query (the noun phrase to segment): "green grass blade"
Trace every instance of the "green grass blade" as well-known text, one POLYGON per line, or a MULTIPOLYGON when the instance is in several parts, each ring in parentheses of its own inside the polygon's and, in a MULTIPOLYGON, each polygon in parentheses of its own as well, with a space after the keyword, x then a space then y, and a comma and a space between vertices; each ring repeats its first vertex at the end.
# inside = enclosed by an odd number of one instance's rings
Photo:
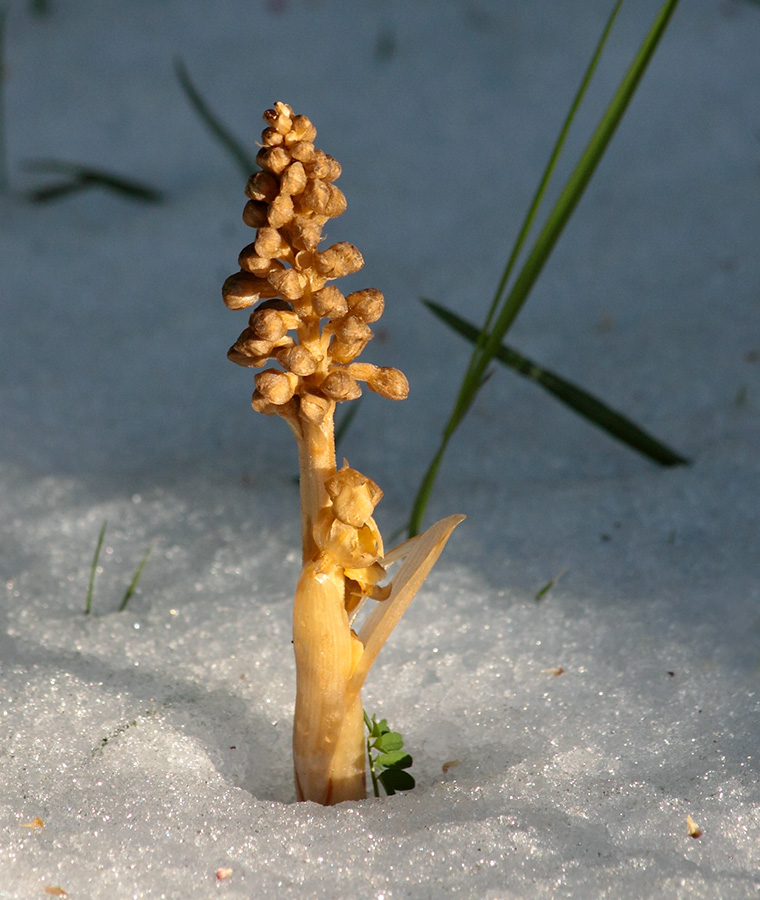
POLYGON ((198 115, 209 131, 223 146, 236 163, 246 179, 258 168, 254 157, 250 156, 242 143, 238 141, 215 114, 194 85, 184 64, 180 59, 176 59, 174 65, 175 71, 183 91, 198 115))
POLYGON ((118 609, 119 612, 124 611, 131 597, 135 591, 143 570, 152 550, 152 543, 146 550, 142 558, 130 584, 126 592, 118 609))
POLYGON ((470 408, 484 380, 488 366, 498 353, 504 336, 519 312, 594 172, 625 111, 679 1, 666 0, 630 66, 549 215, 498 314, 494 325, 476 346, 451 414, 445 426, 439 447, 422 481, 412 508, 409 532, 412 536, 419 532, 426 507, 448 442, 470 408))
POLYGON ((97 570, 98 561, 107 527, 107 520, 105 520, 100 531, 90 572, 89 582, 86 600, 85 615, 91 614, 95 578, 97 570))
MULTIPOLYGON (((502 344, 495 356, 497 360, 526 378, 531 379, 563 403, 593 424, 632 449, 665 466, 689 464, 690 461, 651 435, 624 415, 618 412, 579 386, 535 362, 513 348, 502 344)), ((424 300, 425 305, 440 319, 469 341, 476 342, 480 330, 456 314, 432 301, 424 300)))

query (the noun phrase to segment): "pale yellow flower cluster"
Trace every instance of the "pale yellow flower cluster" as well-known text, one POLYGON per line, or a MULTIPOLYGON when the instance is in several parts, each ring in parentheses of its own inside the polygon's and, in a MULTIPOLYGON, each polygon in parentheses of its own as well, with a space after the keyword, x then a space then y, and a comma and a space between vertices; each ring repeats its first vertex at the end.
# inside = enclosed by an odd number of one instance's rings
POLYGON ((274 360, 280 368, 267 368, 255 378, 254 408, 264 413, 321 418, 332 403, 358 398, 361 393, 360 382, 389 399, 404 399, 408 393, 408 381, 398 369, 353 362, 374 335, 368 325, 380 319, 385 305, 382 293, 372 288, 345 294, 329 282, 359 270, 364 264, 359 250, 345 241, 319 250, 324 223, 344 212, 347 200, 333 183, 341 173, 340 163, 314 146, 316 130, 307 117, 294 114, 290 106, 280 102, 264 114, 266 126, 257 160, 262 170, 251 177, 245 189, 249 200, 244 211, 243 220, 258 231, 254 242, 243 249, 239 258, 241 271, 229 277, 222 288, 226 306, 235 310, 257 304, 246 329, 227 354, 232 361, 244 366, 261 367, 274 360))

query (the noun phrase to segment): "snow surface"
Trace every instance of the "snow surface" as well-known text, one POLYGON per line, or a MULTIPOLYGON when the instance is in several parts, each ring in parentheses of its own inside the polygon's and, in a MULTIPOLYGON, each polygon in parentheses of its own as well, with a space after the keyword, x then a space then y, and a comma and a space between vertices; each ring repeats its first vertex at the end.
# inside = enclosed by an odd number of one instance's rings
MULTIPOLYGON (((326 809, 294 802, 289 746, 294 687, 288 608, 298 571, 299 529, 295 450, 286 427, 250 411, 251 375, 224 359, 246 318, 223 308, 219 288, 251 234, 241 222, 243 177, 187 106, 171 66, 178 56, 220 116, 254 149, 263 109, 280 98, 314 120, 320 147, 340 158, 349 209, 327 236, 356 243, 368 263, 353 284, 383 289, 388 309, 365 359, 405 369, 413 392, 404 405, 367 397, 341 451, 387 491, 378 516, 386 536, 401 528, 461 377, 468 349, 417 302, 429 296, 476 320, 483 316, 520 219, 611 3, 390 0, 381 4, 338 0, 63 2, 42 17, 18 0, 10 3, 6 31, 5 112, 11 191, 1 198, 0 450, 2 614, 0 641, 0 898, 33 898, 59 887, 72 898, 545 898, 743 898, 760 896, 760 605, 758 529, 760 408, 760 7, 748 0, 694 0, 682 3, 607 156, 509 339, 523 351, 596 392, 694 460, 692 467, 662 470, 611 441, 513 373, 497 371, 450 449, 427 519, 459 511, 469 515, 370 674, 364 704, 404 733, 419 785, 413 793, 326 809), (96 190, 46 205, 29 204, 23 192, 45 180, 22 163, 49 157, 90 164, 144 180, 166 192, 159 206, 137 203, 96 190), (104 519, 108 524, 91 617, 83 614, 91 557, 104 519), (116 609, 147 545, 153 552, 126 612, 116 609), (535 593, 561 572, 560 581, 538 602, 535 593), (689 837, 687 815, 703 832, 689 837)), ((627 3, 570 152, 572 158, 659 7, 659 0, 627 3)))

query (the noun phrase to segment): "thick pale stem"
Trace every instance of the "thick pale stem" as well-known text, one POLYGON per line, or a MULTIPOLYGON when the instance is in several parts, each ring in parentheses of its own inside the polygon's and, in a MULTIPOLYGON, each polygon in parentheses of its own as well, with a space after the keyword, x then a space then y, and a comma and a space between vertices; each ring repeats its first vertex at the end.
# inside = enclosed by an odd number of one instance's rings
POLYGON ((313 536, 313 528, 317 515, 321 509, 329 504, 324 485, 326 479, 336 472, 334 433, 334 404, 332 404, 318 424, 301 417, 288 421, 297 439, 299 454, 301 507, 302 513, 302 557, 304 564, 314 559, 318 551, 313 536))
POLYGON ((350 629, 344 603, 344 576, 341 569, 322 558, 304 566, 296 592, 293 617, 293 635, 297 677, 297 688, 293 738, 295 777, 298 799, 329 805, 348 800, 362 799, 366 796, 363 711, 358 691, 349 691, 349 684, 363 650, 362 644, 350 629))

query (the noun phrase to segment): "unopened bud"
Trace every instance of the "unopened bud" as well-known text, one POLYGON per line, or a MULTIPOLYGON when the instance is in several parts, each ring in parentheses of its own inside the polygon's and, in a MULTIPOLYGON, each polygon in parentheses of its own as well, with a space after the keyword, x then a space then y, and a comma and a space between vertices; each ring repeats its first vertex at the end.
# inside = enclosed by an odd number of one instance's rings
POLYGON ((314 178, 318 178, 328 182, 336 181, 340 176, 342 171, 340 163, 337 160, 320 150, 316 148, 309 162, 309 175, 314 178))
POLYGON ((300 345, 295 345, 291 347, 277 352, 276 357, 278 362, 288 371, 302 377, 308 376, 314 373, 318 366, 318 362, 314 355, 305 347, 300 345))
POLYGON ((290 143, 304 141, 313 142, 317 134, 317 130, 308 118, 304 115, 298 115, 293 118, 291 128, 285 139, 290 143))
POLYGON ((332 502, 333 515, 342 522, 357 528, 362 527, 371 517, 375 507, 383 496, 383 492, 376 483, 365 475, 345 465, 325 481, 325 489, 332 502))
POLYGON ((310 179, 298 199, 299 210, 308 211, 331 218, 340 216, 346 209, 346 199, 343 193, 335 186, 319 179, 310 179))
POLYGON ((319 274, 329 279, 337 278, 358 271, 364 264, 362 256, 358 249, 349 243, 345 242, 340 242, 333 245, 323 252, 315 254, 314 266, 319 274))
POLYGON ((366 383, 372 391, 392 400, 402 400, 407 398, 409 393, 409 385, 406 376, 398 369, 391 367, 378 367, 366 383))
POLYGON ((272 259, 285 254, 289 251, 289 247, 275 228, 271 227, 264 227, 259 229, 254 245, 257 254, 261 257, 272 259))
POLYGON ((263 116, 264 121, 271 127, 275 129, 284 135, 292 128, 293 110, 288 104, 279 101, 275 104, 275 108, 266 110, 263 116))
POLYGON ((246 246, 240 253, 238 260, 241 269, 263 278, 267 277, 272 270, 284 268, 284 265, 277 260, 259 256, 256 251, 256 247, 255 242, 246 246))
POLYGON ((256 159, 256 163, 263 169, 276 175, 280 174, 289 164, 291 159, 290 154, 284 147, 263 147, 257 154, 256 159))
POLYGON ((274 128, 269 127, 262 130, 262 143, 266 146, 277 146, 282 144, 284 140, 284 136, 274 128))
POLYGON ((312 306, 316 314, 321 318, 327 318, 331 319, 344 317, 348 310, 346 300, 343 294, 339 291, 337 287, 329 285, 323 288, 312 295, 312 306))
POLYGON ((273 369, 267 369, 255 376, 256 392, 272 404, 278 406, 285 404, 292 398, 298 386, 298 376, 289 372, 283 372, 273 369))
POLYGON ((267 277, 269 282, 272 286, 281 296, 287 300, 296 300, 303 296, 308 280, 306 275, 291 268, 273 269, 267 277))
POLYGON ((258 172, 249 178, 245 190, 246 195, 251 199, 269 203, 276 197, 280 189, 279 181, 275 176, 268 172, 258 172))
POLYGON ((275 292, 271 285, 265 280, 245 272, 238 272, 226 279, 222 289, 223 299, 229 309, 242 309, 252 305, 262 298, 274 297, 275 292))
POLYGON ((290 226, 288 230, 290 239, 294 248, 301 251, 310 251, 315 249, 318 245, 322 236, 322 224, 318 219, 310 220, 305 220, 296 218, 290 226))
POLYGON ((267 219, 270 226, 274 228, 278 229, 286 225, 293 219, 294 213, 293 201, 289 195, 281 192, 272 202, 268 208, 267 219))
POLYGON ((366 323, 374 322, 380 319, 384 310, 384 298, 382 293, 378 290, 369 288, 353 292, 347 295, 346 299, 350 312, 366 323))
POLYGON ((309 393, 304 393, 300 398, 300 415, 313 424, 317 425, 321 425, 324 421, 326 417, 334 408, 334 402, 325 398, 309 393))
POLYGON ((293 144, 289 147, 290 154, 292 158, 306 165, 314 158, 315 150, 313 143, 309 141, 300 141, 293 144))
POLYGON ((357 381, 342 369, 334 369, 324 380, 320 386, 321 391, 330 399, 340 402, 356 399, 361 396, 362 391, 357 381))
POLYGON ((243 220, 249 227, 258 228, 268 224, 268 206, 264 201, 249 200, 245 206, 243 212, 243 220))
POLYGON ((337 323, 334 332, 338 340, 347 343, 364 341, 365 343, 372 339, 373 335, 371 329, 356 316, 349 315, 337 323))
POLYGON ((280 192, 292 195, 300 193, 305 187, 307 183, 307 176, 302 163, 294 160, 282 174, 280 182, 280 192))
POLYGON ((257 339, 273 342, 280 340, 288 331, 296 328, 299 321, 295 313, 273 309, 263 308, 253 313, 250 318, 250 326, 257 339))

